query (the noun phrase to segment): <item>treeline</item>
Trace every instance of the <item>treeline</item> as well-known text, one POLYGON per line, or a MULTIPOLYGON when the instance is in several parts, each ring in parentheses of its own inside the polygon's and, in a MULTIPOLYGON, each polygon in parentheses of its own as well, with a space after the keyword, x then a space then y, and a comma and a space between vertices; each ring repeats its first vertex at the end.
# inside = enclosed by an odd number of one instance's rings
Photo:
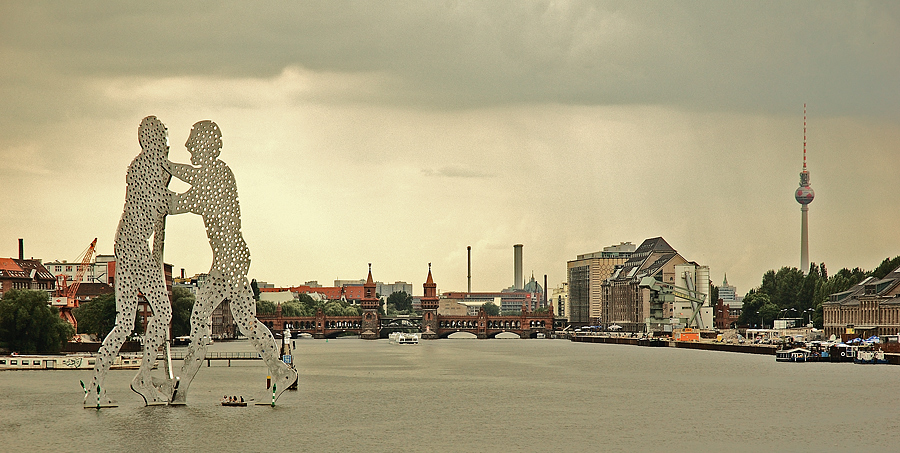
POLYGON ((810 319, 816 328, 823 328, 823 316, 822 303, 828 300, 829 295, 848 290, 868 277, 880 279, 900 266, 900 256, 892 258, 886 258, 875 270, 867 271, 860 268, 849 269, 843 268, 832 275, 828 274, 825 264, 812 263, 806 276, 799 269, 792 267, 782 267, 779 271, 769 270, 763 275, 760 287, 753 289, 747 293, 743 301, 742 312, 737 325, 773 327, 773 320, 780 318, 800 318, 804 324, 810 319))
MULTIPOLYGON (((49 304, 49 293, 41 290, 12 290, 5 293, 0 301, 0 347, 22 353, 58 353, 73 337, 76 331, 69 323, 59 317, 59 309, 49 304)), ((77 333, 92 335, 102 341, 115 326, 117 312, 114 294, 106 294, 81 304, 73 313, 78 323, 77 333)), ((172 336, 188 335, 190 331, 190 318, 195 299, 193 295, 187 288, 174 287, 173 298, 172 336)), ((143 334, 143 327, 139 316, 136 312, 131 335, 143 334)))
MULTIPOLYGON (((299 300, 283 302, 280 304, 282 316, 289 317, 314 316, 320 308, 326 316, 357 316, 361 315, 361 310, 357 307, 344 300, 316 300, 307 294, 300 294, 299 300)), ((275 314, 278 306, 275 302, 263 300, 257 300, 257 313, 262 314, 275 314)))
POLYGON ((0 301, 0 346, 12 352, 27 353, 58 353, 75 332, 73 327, 66 321, 60 318, 58 307, 49 305, 49 295, 46 291, 34 290, 10 290, 5 293, 0 301))

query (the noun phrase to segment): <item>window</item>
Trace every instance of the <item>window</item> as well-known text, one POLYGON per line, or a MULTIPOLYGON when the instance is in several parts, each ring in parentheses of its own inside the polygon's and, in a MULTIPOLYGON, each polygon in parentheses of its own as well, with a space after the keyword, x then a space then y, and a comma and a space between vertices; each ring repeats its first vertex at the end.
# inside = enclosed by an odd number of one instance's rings
POLYGON ((10 365, 16 365, 18 364, 17 360, 11 360, 10 363, 10 365))
POLYGON ((0 365, 6 365, 6 360, 4 359, 0 359, 0 365))

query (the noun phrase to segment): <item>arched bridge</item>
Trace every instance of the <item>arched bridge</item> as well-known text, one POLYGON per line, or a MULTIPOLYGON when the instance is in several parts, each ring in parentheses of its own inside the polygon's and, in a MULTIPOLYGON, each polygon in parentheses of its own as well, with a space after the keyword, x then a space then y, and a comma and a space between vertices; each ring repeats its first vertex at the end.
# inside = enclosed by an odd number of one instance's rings
POLYGON ((474 334, 478 338, 492 338, 501 333, 511 333, 516 334, 523 338, 535 338, 542 334, 548 337, 553 328, 553 318, 551 313, 535 313, 523 311, 520 315, 506 316, 488 316, 482 309, 477 316, 438 316, 438 337, 443 338, 457 332, 466 332, 474 334))
MULTIPOLYGON (((536 313, 523 310, 520 315, 504 316, 488 316, 484 310, 480 310, 478 314, 473 316, 459 315, 436 315, 437 338, 446 338, 455 332, 468 332, 481 339, 492 338, 501 333, 513 333, 522 338, 535 338, 542 335, 549 337, 554 325, 553 313, 536 313)), ((279 306, 275 314, 257 314, 258 319, 274 332, 280 333, 286 330, 293 336, 306 332, 316 338, 334 338, 348 333, 355 334, 362 334, 362 316, 326 316, 320 310, 316 316, 302 317, 283 317, 279 306)), ((422 316, 398 317, 385 317, 379 315, 378 337, 385 338, 393 331, 422 331, 422 316)))

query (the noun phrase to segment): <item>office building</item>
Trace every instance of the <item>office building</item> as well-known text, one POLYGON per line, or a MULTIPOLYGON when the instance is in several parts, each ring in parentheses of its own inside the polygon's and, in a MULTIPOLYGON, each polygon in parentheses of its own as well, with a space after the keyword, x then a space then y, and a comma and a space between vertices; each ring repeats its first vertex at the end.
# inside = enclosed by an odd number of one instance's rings
POLYGON ((618 267, 624 265, 635 251, 635 246, 630 242, 623 242, 617 245, 606 247, 601 251, 577 256, 576 260, 568 261, 567 266, 568 306, 567 316, 570 323, 595 325, 601 317, 601 288, 602 282, 612 275, 618 267))

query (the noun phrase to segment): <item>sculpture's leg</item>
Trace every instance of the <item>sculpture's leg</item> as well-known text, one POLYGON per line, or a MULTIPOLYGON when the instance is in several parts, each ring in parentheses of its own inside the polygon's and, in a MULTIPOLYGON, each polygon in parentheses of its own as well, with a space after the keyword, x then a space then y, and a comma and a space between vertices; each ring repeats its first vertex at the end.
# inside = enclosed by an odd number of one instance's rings
POLYGON ((209 321, 212 312, 222 299, 222 294, 226 293, 227 289, 220 274, 212 273, 199 292, 192 311, 191 320, 191 341, 180 370, 176 387, 170 404, 177 405, 186 404, 186 396, 191 383, 201 366, 207 352, 210 334, 209 321))
POLYGON ((172 385, 168 383, 161 385, 165 391, 161 392, 154 384, 151 374, 151 370, 157 358, 158 348, 167 338, 168 329, 172 314, 162 275, 159 275, 159 281, 146 296, 151 305, 153 312, 144 334, 143 357, 139 373, 135 377, 131 385, 132 390, 141 395, 144 399, 146 405, 163 405, 168 404, 172 385))
MULTIPOLYGON (((138 297, 135 290, 122 291, 117 284, 116 299, 117 313, 115 326, 106 337, 98 353, 91 381, 87 384, 83 405, 87 408, 113 407, 117 406, 106 396, 106 390, 102 387, 107 373, 111 365, 117 356, 122 345, 133 329, 138 297)), ((117 273, 117 282, 126 288, 133 288, 128 277, 117 273)))
POLYGON ((267 389, 257 396, 255 404, 271 404, 286 390, 297 381, 298 375, 296 371, 285 364, 280 358, 276 342, 269 329, 256 318, 256 306, 248 283, 245 278, 242 282, 237 283, 234 289, 237 293, 231 303, 232 313, 243 334, 248 337, 265 362, 275 390, 267 389))

